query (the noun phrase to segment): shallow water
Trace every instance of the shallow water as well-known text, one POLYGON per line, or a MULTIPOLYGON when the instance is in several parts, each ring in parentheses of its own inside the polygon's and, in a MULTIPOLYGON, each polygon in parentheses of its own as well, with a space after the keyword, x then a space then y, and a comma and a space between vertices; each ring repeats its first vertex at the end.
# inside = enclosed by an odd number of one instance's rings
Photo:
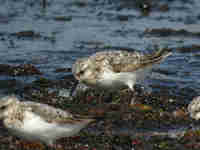
MULTIPOLYGON (((176 50, 181 47, 189 47, 199 44, 199 29, 200 3, 196 0, 179 0, 157 1, 158 0, 149 1, 150 9, 146 14, 141 8, 144 5, 138 1, 108 0, 47 0, 46 8, 42 7, 41 1, 37 1, 31 0, 27 1, 23 0, 1 0, 0 10, 0 63, 5 64, 18 64, 29 63, 33 64, 43 72, 46 77, 55 79, 63 75, 53 72, 58 68, 70 68, 77 58, 87 56, 100 50, 105 50, 111 47, 121 47, 132 48, 143 51, 153 50, 154 46, 173 48, 173 55, 169 57, 161 64, 155 67, 151 80, 151 84, 154 90, 160 90, 160 88, 167 88, 169 92, 175 95, 182 95, 190 97, 197 95, 200 89, 199 79, 200 73, 199 69, 200 59, 199 60, 200 53, 197 49, 187 52, 187 48, 184 52, 176 50), (164 29, 179 30, 183 29, 191 34, 155 34, 145 31, 153 29, 164 29), (41 36, 23 36, 19 37, 12 34, 24 31, 31 31, 41 36)), ((23 81, 35 80, 24 76, 23 81)), ((3 76, 1 79, 12 78, 3 76)))

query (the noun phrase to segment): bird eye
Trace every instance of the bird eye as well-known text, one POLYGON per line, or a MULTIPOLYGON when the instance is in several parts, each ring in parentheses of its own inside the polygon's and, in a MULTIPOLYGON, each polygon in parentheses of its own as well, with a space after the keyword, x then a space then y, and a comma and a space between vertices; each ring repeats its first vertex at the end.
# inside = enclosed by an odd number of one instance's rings
POLYGON ((80 74, 84 74, 84 71, 80 71, 80 74))
POLYGON ((0 109, 2 110, 6 109, 6 106, 2 106, 0 109))

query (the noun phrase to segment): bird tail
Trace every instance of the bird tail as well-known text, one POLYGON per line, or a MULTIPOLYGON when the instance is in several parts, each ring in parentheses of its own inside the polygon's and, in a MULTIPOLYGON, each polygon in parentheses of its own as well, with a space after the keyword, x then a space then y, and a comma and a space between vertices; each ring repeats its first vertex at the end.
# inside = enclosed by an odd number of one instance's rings
POLYGON ((167 48, 163 48, 157 51, 152 54, 147 54, 142 61, 141 60, 142 65, 147 66, 154 64, 159 63, 167 57, 171 55, 172 54, 172 50, 167 48))

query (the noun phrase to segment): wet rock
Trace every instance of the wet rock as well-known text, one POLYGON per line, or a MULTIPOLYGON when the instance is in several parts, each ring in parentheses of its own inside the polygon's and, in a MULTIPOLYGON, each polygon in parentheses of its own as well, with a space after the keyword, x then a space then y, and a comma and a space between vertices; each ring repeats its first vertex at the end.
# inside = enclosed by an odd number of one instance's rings
POLYGON ((152 6, 152 2, 149 0, 144 0, 142 1, 138 0, 136 1, 138 6, 141 10, 144 16, 145 15, 149 15, 150 11, 151 13, 152 6))
POLYGON ((193 44, 193 45, 181 47, 177 47, 176 50, 179 52, 184 53, 188 53, 193 52, 200 51, 200 45, 193 44))
POLYGON ((72 16, 58 16, 54 18, 54 20, 59 21, 72 21, 72 16))
POLYGON ((165 12, 169 11, 169 5, 167 4, 163 4, 159 6, 159 10, 163 12, 165 12))
POLYGON ((54 71, 55 73, 66 72, 71 72, 71 68, 59 68, 54 71))
POLYGON ((34 66, 30 64, 22 64, 24 65, 13 66, 5 64, 0 64, 0 75, 16 76, 34 75, 42 75, 42 73, 34 66))
POLYGON ((0 80, 0 96, 10 94, 8 93, 13 93, 18 89, 23 88, 23 82, 20 81, 15 79, 3 79, 5 80, 0 80))
MULTIPOLYGON (((130 148, 145 149, 149 150, 148 147, 153 148, 172 148, 168 145, 172 144, 179 148, 184 145, 179 144, 178 138, 168 139, 168 136, 172 135, 180 138, 183 136, 177 136, 182 133, 170 132, 167 130, 175 126, 178 128, 184 125, 189 125, 192 123, 187 120, 176 119, 172 114, 172 111, 165 111, 169 105, 174 105, 174 103, 165 103, 169 101, 169 97, 165 96, 161 93, 158 95, 149 94, 145 95, 142 93, 135 95, 137 101, 144 103, 137 106, 126 105, 132 97, 127 93, 116 95, 110 95, 111 100, 115 100, 117 96, 121 100, 114 104, 104 102, 104 95, 93 93, 93 90, 88 90, 92 93, 83 93, 78 96, 80 97, 74 97, 73 100, 68 101, 68 97, 59 96, 60 90, 64 89, 63 87, 70 86, 70 82, 73 82, 74 78, 70 76, 69 77, 61 80, 55 80, 41 79, 36 81, 24 88, 23 94, 27 95, 23 98, 35 101, 51 104, 52 105, 64 109, 69 109, 73 112, 95 116, 101 120, 100 123, 96 122, 83 132, 81 132, 79 138, 74 139, 68 138, 64 138, 57 141, 57 142, 64 150, 67 148, 76 149, 88 144, 88 149, 95 148, 98 150, 105 149, 105 150, 113 148, 125 149, 129 150, 130 148), (168 104, 165 105, 163 110, 161 110, 159 103, 168 104), (91 101, 87 100, 89 94, 93 96, 91 101), (93 100, 97 102, 94 106, 93 100), (132 142, 134 141, 141 141, 139 142, 132 142), (159 131, 163 129, 163 132, 159 131), (153 132, 146 132, 151 131, 153 132)), ((65 89, 62 94, 67 93, 65 89)))
POLYGON ((38 33, 33 32, 35 31, 30 30, 28 31, 23 31, 9 34, 12 36, 17 36, 18 38, 29 37, 34 38, 38 38, 42 36, 38 33))
POLYGON ((182 142, 184 146, 186 149, 190 149, 194 150, 192 149, 196 150, 200 148, 200 146, 198 142, 196 142, 200 140, 199 136, 200 138, 200 134, 199 130, 194 130, 196 131, 192 130, 187 130, 189 131, 186 131, 184 135, 181 139, 181 144, 182 142))
POLYGON ((129 16, 123 15, 118 15, 117 18, 119 21, 128 21, 129 16))
POLYGON ((19 39, 23 39, 21 40, 26 39, 31 39, 29 40, 34 39, 40 39, 49 41, 54 42, 55 42, 55 37, 53 36, 44 36, 40 34, 42 33, 37 33, 37 32, 30 30, 26 30, 28 31, 22 31, 14 33, 10 33, 9 36, 11 36, 15 37, 19 39))
POLYGON ((73 2, 73 5, 80 7, 86 7, 88 5, 88 1, 78 0, 77 0, 73 2))
POLYGON ((40 78, 32 82, 32 85, 36 85, 40 87, 50 87, 51 84, 52 86, 52 81, 46 78, 42 77, 40 77, 40 78))
POLYGON ((200 37, 200 32, 190 32, 184 29, 177 30, 168 28, 162 28, 160 29, 147 29, 144 31, 144 35, 158 36, 160 37, 175 36, 183 36, 196 37, 200 37))
POLYGON ((18 90, 16 90, 16 94, 21 95, 23 98, 39 102, 41 102, 49 104, 57 104, 59 105, 63 103, 63 101, 65 101, 71 103, 72 101, 71 90, 73 86, 74 86, 72 81, 71 81, 69 76, 68 79, 52 80, 42 77, 38 79, 33 81, 32 83, 25 84, 23 88, 18 90))

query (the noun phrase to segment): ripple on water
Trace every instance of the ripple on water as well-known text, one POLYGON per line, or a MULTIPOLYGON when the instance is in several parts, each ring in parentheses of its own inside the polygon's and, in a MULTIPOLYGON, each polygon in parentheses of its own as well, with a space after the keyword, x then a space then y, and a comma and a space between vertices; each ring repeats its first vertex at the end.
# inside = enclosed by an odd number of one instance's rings
POLYGON ((154 72, 161 74, 152 77, 152 84, 162 84, 168 87, 176 87, 179 85, 190 88, 195 86, 194 91, 200 89, 199 78, 200 73, 197 67, 200 65, 199 52, 199 21, 200 5, 198 0, 190 1, 180 0, 156 1, 158 0, 146 1, 132 1, 112 0, 98 1, 94 0, 80 1, 65 0, 53 1, 49 1, 45 8, 41 5, 40 1, 11 0, 9 1, 2 1, 0 8, 1 12, 0 19, 0 48, 1 64, 35 64, 46 77, 57 78, 57 74, 53 71, 59 68, 70 68, 76 59, 82 57, 90 55, 98 51, 105 50, 114 47, 122 47, 136 49, 142 51, 147 51, 156 44, 160 47, 174 47, 172 55, 159 65, 154 68, 154 72))

